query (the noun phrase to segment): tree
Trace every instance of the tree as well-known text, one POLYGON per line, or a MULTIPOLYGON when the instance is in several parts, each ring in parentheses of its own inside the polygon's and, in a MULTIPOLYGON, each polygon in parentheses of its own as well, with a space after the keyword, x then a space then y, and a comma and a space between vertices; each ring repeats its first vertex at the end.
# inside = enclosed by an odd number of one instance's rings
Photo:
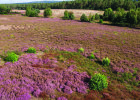
POLYGON ((81 14, 83 15, 80 17, 81 22, 88 22, 88 19, 86 15, 85 14, 81 14))
POLYGON ((97 12, 95 15, 95 20, 99 20, 100 18, 99 14, 97 12))
POLYGON ((67 10, 65 10, 64 15, 64 19, 69 19, 69 14, 67 10))
POLYGON ((0 14, 6 14, 10 13, 11 9, 6 7, 7 6, 0 5, 0 14))
POLYGON ((73 13, 74 12, 69 12, 68 16, 69 14, 69 17, 70 21, 71 20, 75 19, 75 17, 73 13))
POLYGON ((52 16, 52 12, 51 8, 48 8, 44 10, 44 17, 48 17, 52 16))

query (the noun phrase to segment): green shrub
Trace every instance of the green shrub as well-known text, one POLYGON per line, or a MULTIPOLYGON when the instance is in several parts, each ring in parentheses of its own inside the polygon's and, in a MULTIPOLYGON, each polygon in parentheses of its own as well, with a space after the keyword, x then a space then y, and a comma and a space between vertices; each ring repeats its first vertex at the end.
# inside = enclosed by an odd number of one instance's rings
POLYGON ((6 14, 10 13, 11 9, 6 7, 7 6, 0 5, 0 14, 6 14))
POLYGON ((94 54, 90 54, 92 55, 88 56, 89 59, 95 59, 95 58, 94 54))
POLYGON ((99 14, 97 12, 95 15, 95 20, 99 20, 100 18, 99 14))
POLYGON ((84 50, 85 49, 82 48, 78 49, 78 52, 84 52, 84 50))
POLYGON ((71 20, 75 19, 75 17, 73 13, 74 12, 69 12, 68 16, 69 14, 69 17, 70 21, 71 20))
POLYGON ((26 16, 31 17, 38 17, 39 12, 40 13, 39 9, 34 9, 30 7, 27 7, 26 10, 26 16))
POLYGON ((101 19, 100 18, 99 23, 102 23, 103 25, 103 20, 101 19))
POLYGON ((99 90, 100 91, 104 89, 105 87, 106 89, 108 85, 107 78, 105 75, 101 75, 99 72, 98 74, 96 74, 91 78, 89 82, 90 88, 92 90, 99 90))
POLYGON ((30 53, 36 53, 36 49, 32 47, 28 48, 29 49, 25 52, 30 53))
POLYGON ((48 8, 44 10, 44 17, 48 17, 52 16, 52 12, 51 8, 48 8))
POLYGON ((109 60, 108 57, 107 58, 103 58, 102 63, 103 65, 108 66, 109 66, 110 62, 110 58, 109 60))
POLYGON ((6 56, 4 60, 7 61, 13 62, 18 61, 18 57, 20 57, 13 52, 11 52, 9 53, 8 54, 7 58, 6 56))
POLYGON ((88 22, 88 19, 86 15, 85 14, 81 14, 83 15, 80 17, 81 22, 88 22))
POLYGON ((69 12, 66 10, 65 10, 63 19, 70 20, 71 20, 75 19, 75 17, 73 13, 74 12, 69 12))
POLYGON ((65 10, 64 15, 64 19, 69 19, 69 14, 67 10, 65 10))

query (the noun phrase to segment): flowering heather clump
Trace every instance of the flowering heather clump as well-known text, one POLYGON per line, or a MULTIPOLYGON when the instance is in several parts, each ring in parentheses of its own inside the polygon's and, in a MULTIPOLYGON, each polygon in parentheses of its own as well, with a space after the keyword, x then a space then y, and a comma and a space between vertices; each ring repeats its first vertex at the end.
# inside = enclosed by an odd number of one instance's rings
POLYGON ((88 92, 85 90, 89 89, 89 84, 88 84, 90 77, 91 76, 88 76, 86 72, 81 73, 74 71, 74 72, 71 70, 77 67, 74 65, 68 66, 70 67, 66 70, 62 70, 64 71, 57 72, 52 69, 47 69, 36 67, 32 67, 32 64, 36 64, 38 63, 42 65, 45 63, 47 64, 51 62, 51 61, 44 62, 39 58, 36 57, 35 54, 26 54, 28 55, 24 55, 20 56, 19 61, 18 61, 14 63, 7 63, 4 68, 0 69, 0 85, 1 83, 4 87, 5 92, 4 93, 2 88, 0 88, 0 94, 3 96, 0 96, 0 99, 4 99, 6 98, 8 100, 12 98, 15 99, 17 96, 17 100, 19 100, 23 98, 26 100, 30 97, 28 93, 32 93, 34 97, 39 97, 42 92, 44 92, 44 95, 48 95, 51 98, 55 98, 55 90, 57 90, 59 92, 63 92, 69 94, 73 93, 74 92, 84 93, 84 94, 88 92), (4 97, 4 94, 8 93, 9 93, 9 97, 8 95, 5 95, 8 97, 4 97), (23 93, 19 93, 22 91, 23 91, 23 93), (17 94, 19 95, 14 95, 12 94, 17 94), (24 97, 26 94, 26 98, 24 97), (10 87, 10 91, 9 89, 10 87))
POLYGON ((90 89, 96 90, 100 90, 99 91, 105 88, 107 88, 108 85, 107 78, 106 76, 102 75, 99 73, 97 74, 95 74, 91 79, 89 83, 90 87, 90 89))
POLYGON ((110 62, 110 58, 109 60, 108 57, 107 58, 103 58, 102 63, 104 64, 102 65, 109 66, 110 62))
POLYGON ((14 62, 18 60, 18 55, 14 54, 16 53, 10 52, 12 53, 8 53, 8 56, 3 60, 7 61, 14 62))
POLYGON ((84 52, 84 48, 80 48, 79 47, 78 52, 84 52))
POLYGON ((36 49, 32 47, 29 47, 27 51, 25 52, 30 53, 36 53, 36 49))
POLYGON ((67 100, 67 98, 63 97, 58 97, 57 100, 67 100))

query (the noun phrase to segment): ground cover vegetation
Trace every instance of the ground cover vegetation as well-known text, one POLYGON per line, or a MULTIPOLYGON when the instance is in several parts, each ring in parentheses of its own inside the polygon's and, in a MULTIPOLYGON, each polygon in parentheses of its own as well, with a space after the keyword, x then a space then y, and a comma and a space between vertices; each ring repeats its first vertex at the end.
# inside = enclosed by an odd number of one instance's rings
POLYGON ((15 9, 26 10, 27 6, 30 6, 34 8, 35 9, 46 9, 44 8, 49 7, 53 9, 85 9, 100 10, 104 10, 108 8, 112 8, 113 10, 117 10, 118 7, 123 8, 126 10, 134 9, 140 7, 140 0, 75 0, 73 1, 66 1, 55 3, 45 3, 29 4, 6 4, 7 7, 13 9, 15 9))
MULTIPOLYGON (((140 57, 139 46, 140 30, 132 28, 112 26, 95 23, 85 23, 79 22, 75 20, 64 20, 56 18, 45 18, 39 17, 29 18, 37 15, 35 13, 39 13, 40 11, 29 7, 26 12, 29 17, 18 15, 0 15, 1 24, 6 26, 11 25, 12 28, 8 30, 3 30, 1 27, 0 35, 1 33, 0 42, 0 99, 5 100, 13 99, 18 100, 27 100, 39 98, 47 99, 68 100, 96 100, 101 99, 105 100, 107 99, 111 100, 128 99, 139 99, 140 91, 139 92, 140 82, 140 70, 139 55, 140 57)), ((119 7, 115 14, 112 9, 110 8, 105 10, 103 17, 97 14, 93 15, 90 14, 88 17, 84 14, 80 17, 81 21, 85 21, 90 22, 97 20, 101 23, 103 23, 102 19, 107 20, 114 19, 110 16, 114 13, 115 16, 118 14, 123 13, 123 9, 120 8, 119 7)), ((139 9, 135 10, 131 10, 126 13, 129 19, 134 19, 131 21, 137 25, 139 17, 137 17, 139 9)), ((71 18, 69 12, 65 12, 64 16, 71 18)), ((47 13, 50 12, 51 8, 47 13)), ((133 23, 131 24, 133 27, 133 23)))

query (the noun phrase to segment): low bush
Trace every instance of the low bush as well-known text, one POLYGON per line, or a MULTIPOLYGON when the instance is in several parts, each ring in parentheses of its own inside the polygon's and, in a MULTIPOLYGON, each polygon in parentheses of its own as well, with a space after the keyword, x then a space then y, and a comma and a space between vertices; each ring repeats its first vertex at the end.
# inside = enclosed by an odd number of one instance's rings
POLYGON ((82 14, 81 18, 80 16, 80 21, 83 22, 88 22, 88 19, 86 15, 84 14, 82 14))
POLYGON ((95 59, 95 58, 94 54, 90 54, 92 55, 88 56, 89 59, 95 59))
POLYGON ((47 18, 51 16, 52 16, 52 12, 51 8, 48 8, 44 10, 44 17, 48 17, 47 18))
POLYGON ((90 88, 92 90, 99 90, 100 91, 104 89, 105 88, 107 88, 108 84, 107 80, 107 76, 103 75, 99 73, 96 74, 91 78, 89 82, 90 88))
POLYGON ((25 52, 30 53, 36 53, 36 49, 32 47, 28 48, 29 49, 25 52))
POLYGON ((3 59, 6 61, 8 61, 13 62, 18 61, 18 57, 20 57, 13 52, 11 52, 7 53, 8 56, 3 59))
POLYGON ((103 20, 101 19, 100 18, 99 23, 102 23, 103 25, 103 20))
POLYGON ((83 48, 79 48, 78 51, 79 52, 84 52, 84 49, 83 48))
POLYGON ((109 60, 108 57, 107 58, 103 58, 102 63, 103 65, 108 66, 109 66, 110 62, 110 58, 109 60))

